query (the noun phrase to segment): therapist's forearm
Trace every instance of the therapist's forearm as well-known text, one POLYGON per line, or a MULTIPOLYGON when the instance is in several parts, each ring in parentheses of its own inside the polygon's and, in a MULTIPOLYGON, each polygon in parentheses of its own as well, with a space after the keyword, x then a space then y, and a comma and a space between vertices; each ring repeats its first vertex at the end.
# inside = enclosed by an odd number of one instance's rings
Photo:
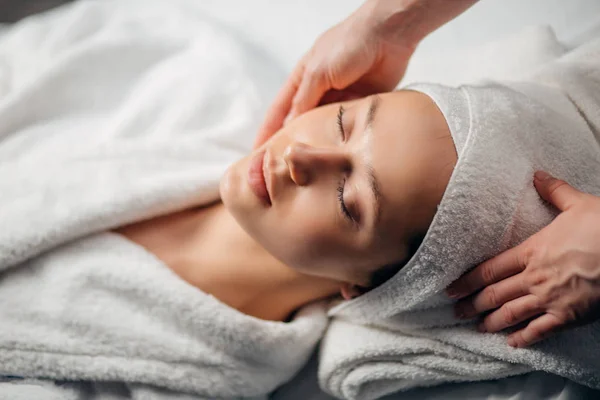
POLYGON ((406 43, 415 46, 427 35, 459 15, 478 1, 476 0, 367 0, 361 8, 364 13, 375 20, 378 27, 382 30, 384 35, 393 40, 406 43))

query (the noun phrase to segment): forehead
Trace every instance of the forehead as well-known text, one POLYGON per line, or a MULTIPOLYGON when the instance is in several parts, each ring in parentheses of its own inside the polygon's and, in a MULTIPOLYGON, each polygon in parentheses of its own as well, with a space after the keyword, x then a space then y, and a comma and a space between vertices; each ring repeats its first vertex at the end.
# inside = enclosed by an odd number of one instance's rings
POLYGON ((371 126, 371 159, 373 170, 379 182, 379 190, 381 194, 381 218, 378 230, 380 235, 397 243, 405 240, 409 234, 414 212, 418 207, 418 200, 424 186, 428 183, 424 175, 423 154, 432 143, 428 141, 431 137, 427 124, 427 109, 432 102, 421 93, 406 91, 400 91, 380 95, 379 107, 371 126))

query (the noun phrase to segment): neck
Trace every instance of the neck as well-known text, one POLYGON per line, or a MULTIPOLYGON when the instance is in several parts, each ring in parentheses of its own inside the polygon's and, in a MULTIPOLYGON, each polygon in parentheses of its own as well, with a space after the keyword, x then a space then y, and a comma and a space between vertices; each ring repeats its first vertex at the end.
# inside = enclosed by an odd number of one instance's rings
POLYGON ((245 232, 221 203, 208 208, 186 211, 180 222, 180 232, 175 236, 187 238, 178 242, 178 249, 169 253, 176 255, 166 263, 184 279, 205 292, 213 295, 224 303, 245 313, 259 318, 271 320, 286 320, 292 313, 303 305, 316 300, 329 297, 339 292, 340 283, 332 280, 302 274, 290 268, 275 258, 245 232))

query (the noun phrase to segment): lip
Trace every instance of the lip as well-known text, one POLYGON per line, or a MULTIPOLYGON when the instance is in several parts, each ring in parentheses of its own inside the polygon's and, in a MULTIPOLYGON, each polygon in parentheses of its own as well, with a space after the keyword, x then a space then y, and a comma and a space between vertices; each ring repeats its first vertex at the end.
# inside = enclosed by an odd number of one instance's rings
POLYGON ((263 150, 252 157, 248 170, 248 183, 251 189, 258 198, 266 205, 271 206, 271 198, 266 183, 264 169, 264 162, 266 151, 263 150))

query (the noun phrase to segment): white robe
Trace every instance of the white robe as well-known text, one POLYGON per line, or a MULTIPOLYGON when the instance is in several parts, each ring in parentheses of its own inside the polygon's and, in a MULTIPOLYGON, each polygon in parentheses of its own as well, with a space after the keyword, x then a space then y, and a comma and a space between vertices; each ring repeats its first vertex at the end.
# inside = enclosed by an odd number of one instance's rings
POLYGON ((182 397, 230 398, 263 396, 291 378, 307 360, 328 323, 323 305, 308 306, 289 323, 268 322, 242 314, 183 281, 153 255, 120 235, 104 231, 132 222, 218 200, 218 181, 227 167, 248 152, 257 127, 276 88, 268 85, 279 71, 255 49, 227 29, 190 10, 160 1, 85 1, 26 20, 2 32, 0 43, 0 372, 0 398, 70 396, 134 398, 163 398, 182 397))

